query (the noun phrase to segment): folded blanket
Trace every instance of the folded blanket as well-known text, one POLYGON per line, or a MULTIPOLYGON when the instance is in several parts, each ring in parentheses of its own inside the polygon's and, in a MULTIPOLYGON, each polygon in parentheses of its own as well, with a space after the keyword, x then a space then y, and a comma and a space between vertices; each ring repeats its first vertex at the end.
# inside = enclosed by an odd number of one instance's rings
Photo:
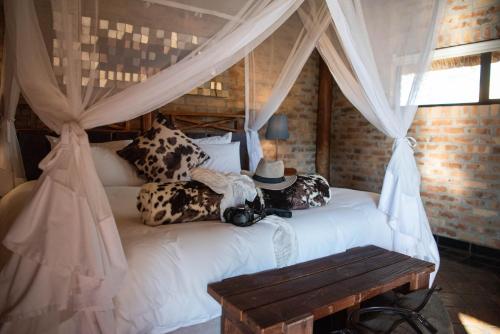
POLYGON ((258 222, 258 224, 268 224, 276 228, 272 237, 276 262, 278 268, 294 264, 297 260, 298 256, 298 239, 295 230, 292 226, 286 219, 274 215, 272 216, 268 216, 258 222))

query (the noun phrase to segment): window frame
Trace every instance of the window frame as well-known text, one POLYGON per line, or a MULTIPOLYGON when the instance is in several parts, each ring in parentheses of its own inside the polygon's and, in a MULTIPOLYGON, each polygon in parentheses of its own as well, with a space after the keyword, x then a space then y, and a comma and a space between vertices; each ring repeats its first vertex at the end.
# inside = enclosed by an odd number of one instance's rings
MULTIPOLYGON (((440 104, 423 104, 417 106, 419 107, 434 107, 457 106, 470 106, 485 105, 500 104, 500 99, 489 99, 490 78, 491 68, 492 52, 499 51, 498 49, 494 51, 482 52, 475 53, 480 55, 480 64, 479 97, 479 102, 446 103, 440 104)), ((459 55, 454 57, 460 57, 459 55)))

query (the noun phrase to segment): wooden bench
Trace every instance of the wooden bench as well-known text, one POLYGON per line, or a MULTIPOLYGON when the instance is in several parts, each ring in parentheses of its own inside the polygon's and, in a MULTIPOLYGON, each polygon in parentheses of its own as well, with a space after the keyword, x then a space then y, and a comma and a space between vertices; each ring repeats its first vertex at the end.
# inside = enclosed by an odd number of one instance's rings
POLYGON ((313 332, 313 321, 343 310, 352 310, 358 308, 361 302, 393 289, 401 287, 411 291, 428 287, 430 273, 434 271, 434 264, 374 246, 368 246, 351 249, 342 253, 282 268, 226 279, 220 282, 208 284, 208 293, 220 303, 223 309, 221 327, 223 333, 238 333, 249 334, 253 333, 268 334, 282 333, 295 334, 308 334, 313 332))

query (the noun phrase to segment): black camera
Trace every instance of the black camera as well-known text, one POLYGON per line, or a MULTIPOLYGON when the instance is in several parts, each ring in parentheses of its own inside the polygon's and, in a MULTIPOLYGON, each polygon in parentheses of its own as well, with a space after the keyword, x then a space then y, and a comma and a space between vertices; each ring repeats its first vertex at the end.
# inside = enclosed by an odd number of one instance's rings
POLYGON ((262 218, 260 215, 256 215, 253 209, 246 205, 244 206, 234 207, 230 207, 225 210, 223 214, 224 218, 227 223, 231 223, 237 226, 245 227, 252 225, 262 218))
POLYGON ((293 213, 289 210, 270 208, 266 208, 261 212, 257 212, 247 205, 243 206, 235 207, 230 207, 225 210, 223 214, 225 221, 229 223, 233 224, 237 226, 244 227, 250 226, 254 224, 268 215, 275 215, 286 218, 291 218, 293 213))

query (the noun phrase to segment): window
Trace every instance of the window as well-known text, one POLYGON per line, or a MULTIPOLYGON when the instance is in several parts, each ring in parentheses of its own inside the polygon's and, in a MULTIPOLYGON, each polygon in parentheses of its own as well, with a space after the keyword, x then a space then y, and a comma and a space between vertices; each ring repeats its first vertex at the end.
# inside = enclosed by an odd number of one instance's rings
POLYGON ((480 75, 481 71, 480 56, 467 56, 463 57, 451 58, 433 61, 431 65, 431 70, 425 74, 418 94, 417 101, 419 105, 458 103, 468 103, 479 102, 480 75))
POLYGON ((500 99, 500 51, 492 52, 491 61, 490 75, 489 90, 489 99, 500 99))
MULTIPOLYGON (((434 105, 498 103, 500 98, 500 51, 488 52, 475 55, 470 55, 434 60, 429 71, 425 73, 415 102, 419 105, 434 105)), ((401 101, 403 105, 408 96, 413 80, 413 74, 403 75, 401 83, 401 101)))

